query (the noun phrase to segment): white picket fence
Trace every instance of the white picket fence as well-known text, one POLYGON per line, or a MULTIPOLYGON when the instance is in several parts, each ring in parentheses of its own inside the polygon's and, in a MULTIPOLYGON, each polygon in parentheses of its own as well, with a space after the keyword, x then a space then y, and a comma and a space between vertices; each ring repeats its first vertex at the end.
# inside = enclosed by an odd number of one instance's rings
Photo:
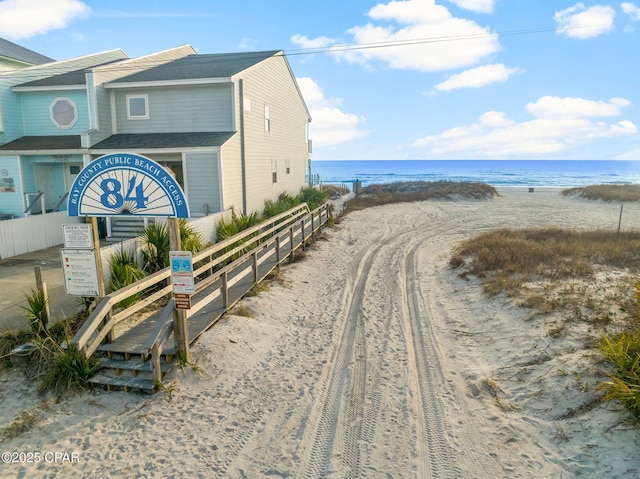
POLYGON ((21 218, 0 221, 0 259, 2 259, 36 251, 58 245, 64 242, 63 230, 62 225, 67 224, 85 222, 83 217, 69 217, 65 211, 42 215, 34 215, 21 218))

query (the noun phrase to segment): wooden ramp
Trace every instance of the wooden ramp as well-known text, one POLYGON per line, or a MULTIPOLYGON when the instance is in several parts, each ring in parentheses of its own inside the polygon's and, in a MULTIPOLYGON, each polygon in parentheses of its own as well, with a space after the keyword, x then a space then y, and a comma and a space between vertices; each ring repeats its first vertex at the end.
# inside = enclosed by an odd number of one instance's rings
MULTIPOLYGON (((257 283, 261 281, 283 262, 292 260, 297 249, 304 248, 306 241, 324 226, 329 217, 328 205, 324 205, 317 210, 303 212, 291 210, 288 216, 294 220, 288 222, 286 213, 283 222, 271 222, 269 227, 252 228, 253 232, 241 234, 194 256, 194 263, 203 262, 202 258, 211 258, 206 264, 197 268, 195 274, 202 279, 196 284, 196 292, 192 297, 192 307, 187 314, 187 324, 189 343, 194 341, 228 311, 257 283), (243 243, 253 245, 248 252, 241 245, 219 256, 215 255, 251 235, 252 241, 243 243), (229 264, 223 265, 238 254, 243 254, 229 264)), ((91 379, 92 383, 129 390, 153 392, 161 385, 162 376, 172 368, 176 355, 176 350, 173 331, 173 299, 166 307, 143 320, 121 335, 106 342, 113 330, 114 324, 127 316, 119 313, 110 317, 107 307, 97 308, 87 322, 95 325, 92 329, 85 324, 73 340, 87 355, 96 354, 103 364, 103 369, 91 379)), ((122 298, 116 291, 107 303, 114 304, 122 298)), ((142 286, 131 285, 125 289, 138 292, 142 286)), ((158 282, 165 280, 168 274, 158 275, 158 282)), ((159 292, 170 291, 170 285, 159 292)))

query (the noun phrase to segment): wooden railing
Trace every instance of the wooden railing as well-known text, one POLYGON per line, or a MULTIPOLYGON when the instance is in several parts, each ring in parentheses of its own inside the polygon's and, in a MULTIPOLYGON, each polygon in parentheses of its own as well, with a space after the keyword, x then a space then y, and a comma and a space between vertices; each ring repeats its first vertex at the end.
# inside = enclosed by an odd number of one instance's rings
MULTIPOLYGON (((196 283, 194 298, 206 288, 221 279, 222 287, 192 303, 189 315, 196 313, 219 295, 227 298, 229 272, 244 266, 249 260, 254 271, 254 283, 263 280, 257 276, 257 252, 276 245, 277 265, 285 259, 280 257, 281 244, 284 237, 290 241, 290 255, 298 248, 303 247, 306 240, 325 224, 329 217, 329 209, 327 203, 310 213, 306 203, 292 209, 214 245, 193 255, 193 264, 198 266, 193 273, 195 277, 206 275, 202 280, 196 283), (294 245, 293 237, 301 233, 301 241, 294 245)), ((170 294, 172 290, 171 285, 162 287, 150 295, 121 311, 114 313, 113 309, 116 304, 154 286, 170 278, 170 268, 166 268, 123 288, 106 295, 73 338, 72 341, 86 357, 91 356, 107 336, 111 342, 115 340, 114 327, 140 310, 170 294)), ((145 343, 144 348, 147 356, 151 356, 155 374, 159 374, 159 358, 162 353, 162 345, 170 335, 173 327, 173 316, 174 304, 171 300, 164 309, 152 333, 145 343), (157 360, 158 366, 157 372, 154 365, 157 360)), ((227 300, 223 302, 226 310, 232 306, 227 300)))

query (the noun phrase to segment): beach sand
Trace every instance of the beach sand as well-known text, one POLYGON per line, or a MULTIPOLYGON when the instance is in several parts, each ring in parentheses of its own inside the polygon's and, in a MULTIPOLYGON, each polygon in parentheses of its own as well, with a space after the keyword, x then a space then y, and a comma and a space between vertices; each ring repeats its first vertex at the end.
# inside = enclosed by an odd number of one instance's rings
MULTIPOLYGON (((557 338, 548 333, 563 319, 556 315, 531 316, 531 311, 502 294, 488 299, 476 278, 461 279, 448 265, 451 250, 460 240, 497 227, 554 226, 617 229, 620 205, 559 196, 558 189, 502 188, 498 199, 483 201, 433 201, 383 206, 350 213, 307 252, 304 260, 285 267, 268 291, 242 301, 253 317, 226 316, 192 346, 195 367, 175 368, 165 379, 166 390, 152 396, 96 390, 57 401, 36 396, 34 383, 25 380, 18 367, 0 373, 0 428, 30 417, 34 423, 30 430, 2 442, 2 452, 41 452, 39 464, 2 463, 2 478, 128 477, 275 478, 635 478, 640 477, 640 429, 625 422, 627 416, 617 404, 597 402, 596 384, 605 379, 606 365, 595 351, 585 348, 600 337, 596 327, 568 321, 557 338)), ((626 230, 640 225, 640 205, 625 205, 622 225, 626 230)))

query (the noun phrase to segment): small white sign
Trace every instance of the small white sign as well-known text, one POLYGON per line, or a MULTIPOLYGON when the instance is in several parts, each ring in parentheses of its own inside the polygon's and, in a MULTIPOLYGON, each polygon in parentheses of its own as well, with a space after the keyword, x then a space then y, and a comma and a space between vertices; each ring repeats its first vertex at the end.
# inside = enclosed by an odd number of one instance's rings
POLYGON ((81 249, 60 249, 65 285, 65 290, 67 295, 82 296, 99 296, 99 289, 95 250, 81 249))
POLYGON ((93 237, 91 224, 63 224, 64 240, 64 244, 65 248, 78 249, 93 249, 93 237))
POLYGON ((192 262, 192 253, 188 251, 170 251, 171 279, 172 287, 174 293, 186 293, 191 294, 195 293, 195 286, 192 262))

